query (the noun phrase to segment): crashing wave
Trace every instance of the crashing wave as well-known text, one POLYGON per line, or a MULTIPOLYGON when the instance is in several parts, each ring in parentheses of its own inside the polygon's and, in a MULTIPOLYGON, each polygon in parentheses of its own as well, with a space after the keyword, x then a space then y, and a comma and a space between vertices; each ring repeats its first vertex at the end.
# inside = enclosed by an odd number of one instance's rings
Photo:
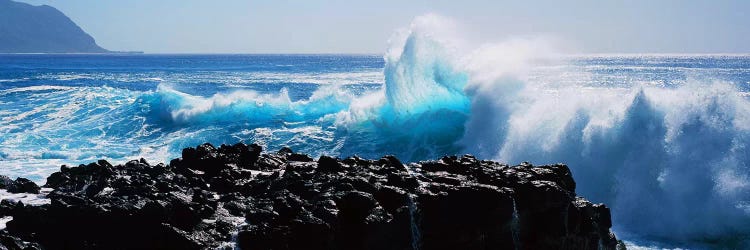
MULTIPOLYGON (((427 113, 439 110, 458 111, 466 115, 431 117, 438 126, 449 120, 458 120, 455 130, 461 130, 455 141, 461 151, 508 162, 532 160, 536 163, 564 162, 570 165, 579 182, 582 195, 612 205, 616 228, 650 237, 678 240, 722 240, 750 232, 750 189, 748 171, 750 159, 750 104, 731 83, 690 81, 684 85, 670 88, 647 86, 627 88, 604 87, 592 88, 576 84, 541 85, 524 80, 525 65, 543 58, 537 51, 547 51, 543 43, 514 41, 509 43, 482 46, 473 51, 465 51, 460 58, 443 57, 446 37, 430 38, 435 33, 424 33, 425 24, 434 24, 435 15, 416 19, 403 47, 400 56, 386 55, 386 86, 384 107, 397 109, 395 116, 427 113)), ((428 130, 433 123, 424 123, 428 128, 420 127, 403 129, 428 130)), ((435 146, 420 144, 419 148, 435 146)))

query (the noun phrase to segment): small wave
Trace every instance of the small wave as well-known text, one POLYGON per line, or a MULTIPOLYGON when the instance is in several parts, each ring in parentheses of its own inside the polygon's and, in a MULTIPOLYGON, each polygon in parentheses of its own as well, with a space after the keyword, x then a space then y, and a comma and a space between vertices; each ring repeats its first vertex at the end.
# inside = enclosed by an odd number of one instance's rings
POLYGON ((64 86, 46 85, 38 85, 36 86, 32 86, 15 88, 3 90, 0 94, 1 95, 2 95, 21 92, 36 91, 56 91, 67 90, 75 88, 75 87, 64 86))
POLYGON ((0 79, 0 83, 11 83, 16 82, 27 81, 31 78, 26 78, 26 77, 24 78, 7 79, 0 79))
POLYGON ((68 157, 65 153, 61 152, 43 152, 40 157, 42 159, 67 159, 68 157))
POLYGON ((92 79, 94 78, 90 75, 84 74, 58 74, 60 75, 55 75, 55 78, 53 79, 60 81, 70 81, 84 79, 92 79))
POLYGON ((252 73, 246 76, 241 75, 231 81, 231 83, 238 84, 267 83, 301 83, 325 85, 334 85, 357 84, 367 83, 370 84, 382 84, 384 81, 382 71, 365 71, 363 72, 346 72, 324 73, 286 73, 278 72, 252 73))
POLYGON ((242 90, 225 93, 218 93, 210 97, 200 97, 178 91, 167 85, 160 85, 155 93, 142 96, 138 102, 147 103, 152 109, 152 113, 171 123, 189 125, 211 123, 247 121, 264 123, 274 120, 289 122, 311 120, 316 120, 328 114, 335 113, 347 108, 353 96, 337 87, 321 88, 314 92, 309 99, 300 101, 292 101, 284 88, 279 94, 261 94, 254 91, 242 90))

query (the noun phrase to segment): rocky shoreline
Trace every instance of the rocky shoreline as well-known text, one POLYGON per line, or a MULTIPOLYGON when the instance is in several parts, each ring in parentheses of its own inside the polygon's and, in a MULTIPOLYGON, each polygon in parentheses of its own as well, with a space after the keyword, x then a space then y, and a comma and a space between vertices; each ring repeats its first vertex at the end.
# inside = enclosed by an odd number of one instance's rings
MULTIPOLYGON (((480 160, 469 155, 444 157, 435 161, 426 161, 405 165, 391 155, 373 161, 356 157, 340 159, 323 156, 316 160, 286 148, 274 153, 263 153, 260 146, 240 144, 216 147, 205 143, 195 148, 184 148, 181 158, 172 160, 169 165, 152 165, 142 159, 115 166, 103 160, 78 167, 61 166, 60 171, 49 176, 45 185, 47 203, 29 205, 5 199, 0 203, 0 215, 7 222, 5 229, 0 230, 0 249, 72 249, 264 249, 624 249, 611 231, 610 210, 602 204, 593 204, 575 195, 576 184, 567 165, 532 166, 526 163, 515 166, 480 160)), ((12 180, 0 177, 0 187, 11 193, 39 193, 42 189, 26 179, 12 180)))

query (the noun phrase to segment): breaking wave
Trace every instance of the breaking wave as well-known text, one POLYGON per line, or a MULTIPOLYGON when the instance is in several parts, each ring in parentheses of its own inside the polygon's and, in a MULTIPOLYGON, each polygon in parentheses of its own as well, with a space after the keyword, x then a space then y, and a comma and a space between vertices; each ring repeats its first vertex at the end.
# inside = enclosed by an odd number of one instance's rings
MULTIPOLYGON (((750 149, 750 103, 731 82, 691 80, 679 86, 663 87, 640 85, 625 87, 591 87, 573 83, 557 84, 542 84, 525 81, 524 76, 528 65, 554 59, 548 56, 549 47, 539 41, 514 41, 480 46, 473 50, 462 50, 457 37, 444 37, 444 27, 452 27, 445 20, 431 15, 418 18, 407 33, 407 37, 386 55, 386 83, 383 100, 368 108, 380 112, 359 121, 386 120, 417 137, 427 135, 448 135, 459 152, 473 153, 505 162, 532 161, 537 164, 563 162, 570 165, 579 183, 579 193, 595 201, 605 202, 612 207, 616 228, 649 237, 677 242, 700 241, 746 244, 744 238, 750 231, 750 149), (415 123, 427 114, 430 122, 415 123), (449 128, 445 124, 456 125, 449 128)), ((411 137, 417 147, 435 148, 435 144, 422 144, 419 138, 411 137)), ((359 113, 362 108, 352 107, 344 117, 359 113)))
POLYGON ((279 94, 263 94, 253 91, 236 91, 228 93, 217 93, 210 97, 203 97, 191 95, 178 91, 167 85, 159 85, 156 92, 143 96, 141 102, 147 103, 152 108, 152 115, 156 115, 166 122, 189 126, 205 124, 248 122, 261 125, 270 121, 287 122, 298 122, 319 119, 325 115, 338 112, 347 108, 352 100, 352 95, 338 88, 327 86, 323 86, 316 90, 309 99, 305 100, 292 101, 286 89, 282 89, 279 94))

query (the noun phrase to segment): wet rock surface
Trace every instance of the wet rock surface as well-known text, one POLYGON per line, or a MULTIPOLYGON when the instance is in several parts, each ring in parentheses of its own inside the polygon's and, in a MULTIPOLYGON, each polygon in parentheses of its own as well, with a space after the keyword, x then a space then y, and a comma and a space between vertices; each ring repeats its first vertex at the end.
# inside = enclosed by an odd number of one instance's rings
MULTIPOLYGON (((184 148, 181 158, 172 160, 169 165, 152 165, 142 159, 115 166, 103 160, 78 167, 63 167, 48 178, 45 187, 54 189, 47 195, 51 204, 35 206, 5 202, 0 204, 0 212, 13 218, 0 233, 0 243, 8 249, 228 249, 236 247, 244 249, 618 249, 618 242, 611 230, 610 210, 602 204, 593 204, 575 194, 575 181, 566 165, 532 166, 528 164, 510 166, 490 161, 483 161, 467 155, 405 165, 392 156, 371 160, 354 157, 341 159, 323 156, 316 160, 287 148, 275 153, 263 153, 260 146, 239 144, 219 147, 204 144, 194 148, 184 148)), ((24 191, 38 191, 25 182, 6 180, 6 187, 20 185, 24 191)))

